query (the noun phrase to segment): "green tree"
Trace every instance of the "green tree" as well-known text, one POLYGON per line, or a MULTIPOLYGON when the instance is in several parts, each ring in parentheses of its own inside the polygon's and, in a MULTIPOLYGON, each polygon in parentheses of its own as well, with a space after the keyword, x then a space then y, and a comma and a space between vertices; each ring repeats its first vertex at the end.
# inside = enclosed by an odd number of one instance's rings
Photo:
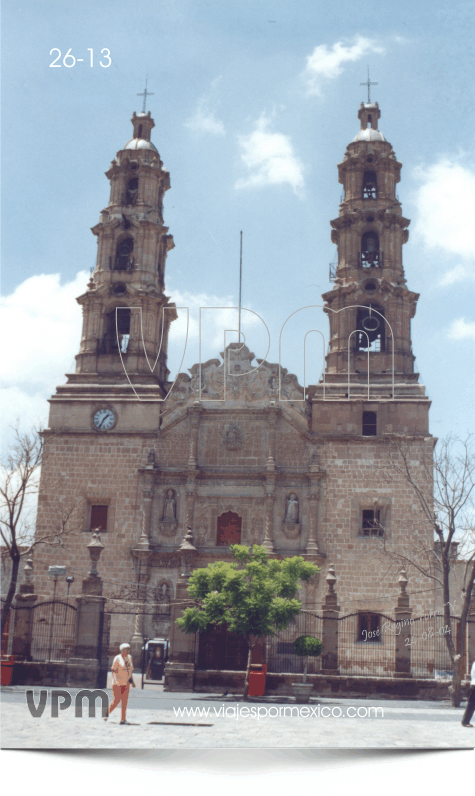
POLYGON ((319 571, 318 567, 298 556, 281 560, 270 559, 265 547, 254 545, 251 549, 242 545, 232 545, 230 549, 236 560, 231 562, 217 561, 193 572, 190 578, 188 592, 195 602, 194 606, 187 607, 176 623, 186 634, 204 630, 211 625, 227 624, 228 631, 245 637, 249 648, 243 696, 247 696, 250 668, 253 648, 260 638, 275 635, 276 631, 284 629, 301 610, 301 602, 295 596, 301 581, 307 581, 319 571))

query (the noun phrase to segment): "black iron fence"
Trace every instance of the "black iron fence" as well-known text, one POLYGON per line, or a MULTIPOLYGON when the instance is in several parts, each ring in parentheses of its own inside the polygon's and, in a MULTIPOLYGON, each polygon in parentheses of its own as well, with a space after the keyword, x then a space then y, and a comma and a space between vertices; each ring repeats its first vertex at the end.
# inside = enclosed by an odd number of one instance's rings
MULTIPOLYGON (((411 648, 411 674, 417 678, 428 678, 451 679, 453 671, 453 666, 447 645, 446 635, 451 635, 456 653, 461 647, 461 641, 458 637, 460 617, 450 616, 450 624, 445 623, 443 616, 436 615, 416 618, 410 622, 410 636, 406 633, 405 643, 411 648)), ((469 622, 466 627, 465 649, 468 649, 468 636, 469 622)), ((462 670, 465 675, 467 669, 467 662, 466 657, 462 662, 462 670)))
POLYGON ((30 647, 32 660, 44 662, 63 662, 72 657, 74 650, 77 610, 73 605, 59 601, 48 601, 36 605, 30 609, 32 613, 31 622, 31 642, 30 647))
MULTIPOLYGON (((269 638, 266 647, 266 656, 268 671, 275 673, 279 672, 300 673, 304 672, 305 659, 293 652, 293 643, 299 636, 308 635, 322 639, 322 616, 305 611, 298 615, 288 626, 285 630, 277 632, 276 636, 269 638)), ((308 657, 307 673, 319 673, 321 669, 321 657, 308 657)))
POLYGON ((338 666, 341 675, 392 677, 395 669, 396 637, 396 623, 394 619, 382 614, 373 614, 355 613, 338 618, 338 666))

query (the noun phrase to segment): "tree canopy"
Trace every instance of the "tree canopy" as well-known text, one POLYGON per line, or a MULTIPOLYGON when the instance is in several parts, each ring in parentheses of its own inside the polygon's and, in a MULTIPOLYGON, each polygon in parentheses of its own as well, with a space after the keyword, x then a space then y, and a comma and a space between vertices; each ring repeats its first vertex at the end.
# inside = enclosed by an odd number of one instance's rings
POLYGON ((195 570, 190 577, 188 592, 195 602, 195 606, 187 607, 176 623, 186 633, 205 630, 211 624, 227 624, 228 631, 246 637, 250 648, 259 637, 275 635, 276 631, 284 629, 301 609, 301 602, 295 596, 301 581, 307 581, 319 571, 317 566, 297 556, 280 560, 271 557, 263 546, 254 545, 251 549, 242 545, 231 545, 231 551, 236 560, 229 562, 219 561, 211 563, 205 568, 195 570))

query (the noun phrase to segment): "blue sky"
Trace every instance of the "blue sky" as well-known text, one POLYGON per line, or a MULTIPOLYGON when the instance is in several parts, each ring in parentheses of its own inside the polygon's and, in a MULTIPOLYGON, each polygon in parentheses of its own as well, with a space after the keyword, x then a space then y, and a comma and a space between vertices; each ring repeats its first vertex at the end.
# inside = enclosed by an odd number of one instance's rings
MULTIPOLYGON (((187 368, 199 359, 195 309, 201 305, 231 305, 238 300, 239 232, 244 234, 243 304, 263 317, 271 333, 270 361, 277 361, 279 330, 289 314, 300 307, 321 303, 320 294, 329 289, 328 264, 336 259, 328 222, 337 216, 341 192, 336 166, 359 128, 357 109, 367 93, 363 83, 368 64, 382 113, 380 127, 404 165, 398 194, 411 227, 403 258, 409 287, 422 294, 412 328, 417 368, 432 400, 431 431, 436 436, 473 430, 475 246, 475 187, 473 3, 457 2, 356 4, 352 2, 228 0, 82 1, 6 0, 3 9, 3 267, 2 271, 4 334, 14 342, 2 359, 2 402, 5 423, 21 415, 24 425, 46 418, 48 397, 72 369, 79 344, 80 310, 74 298, 84 291, 88 270, 95 264, 96 240, 90 231, 108 201, 109 186, 104 174, 115 154, 131 137, 130 114, 141 109, 140 93, 148 73, 149 106, 156 124, 152 137, 170 174, 172 187, 165 197, 165 221, 177 244, 167 260, 167 294, 192 310, 192 334, 185 357, 187 368), (71 68, 50 68, 52 47, 85 60, 71 68), (111 67, 100 67, 101 49, 110 49, 111 67)), ((303 379, 300 341, 308 328, 327 330, 327 321, 317 309, 302 316, 284 345, 282 364, 303 379)), ((230 313, 223 313, 211 322, 203 357, 216 356, 223 346, 219 320, 231 321, 230 313)), ((265 332, 247 317, 244 326, 250 348, 260 358, 266 353, 265 332)), ((321 351, 307 350, 307 382, 316 382, 322 369, 321 351)), ((173 375, 180 361, 183 326, 178 324, 169 357, 173 375)))
MULTIPOLYGON (((375 3, 335 0, 208 0, 55 0, 3 0, 2 51, 2 283, 3 355, 0 359, 2 415, 5 425, 20 415, 24 426, 47 417, 47 398, 72 369, 79 342, 81 315, 74 297, 84 292, 89 270, 95 263, 96 240, 90 231, 108 201, 109 186, 104 174, 116 152, 131 138, 130 114, 139 110, 145 75, 149 74, 150 106, 156 125, 152 137, 171 176, 171 189, 165 197, 165 220, 177 244, 167 259, 167 295, 192 307, 237 301, 240 229, 244 232, 243 304, 260 313, 270 328, 273 345, 269 358, 276 362, 278 333, 287 316, 298 307, 321 303, 320 294, 328 289, 328 263, 336 260, 328 222, 337 216, 341 192, 336 166, 359 127, 357 115, 368 63, 382 113, 380 126, 404 166, 398 192, 405 216, 411 219, 409 243, 403 248, 408 287, 422 294, 412 328, 418 370, 432 400, 431 431, 436 436, 473 429, 475 321, 475 220, 474 2, 383 0, 375 3), (49 68, 54 47, 86 60, 72 68, 49 68), (104 70, 96 60, 105 46, 111 50, 112 66, 104 70), (88 67, 89 47, 94 51, 94 68, 88 67)), ((259 774, 265 769, 268 788, 281 787, 287 773, 259 749, 259 774)), ((301 375, 300 329, 284 351, 283 364, 301 375)), ((445 755, 442 766, 431 756, 429 779, 454 777, 445 755)), ((255 325, 247 330, 252 351, 263 357, 265 340, 255 325)), ((204 356, 221 351, 216 323, 204 356)), ((334 788, 335 774, 321 768, 311 774, 334 788)), ((187 367, 199 359, 196 336, 185 354, 187 367)), ((55 774, 62 765, 71 787, 71 758, 55 761, 55 774)), ((137 766, 131 776, 123 766, 120 781, 137 787, 137 766)), ((404 760, 420 776, 421 757, 404 760)), ((179 759, 180 780, 188 776, 188 761, 179 759)), ((317 314, 310 322, 326 331, 326 320, 317 314)), ((178 364, 180 334, 169 358, 178 364)), ((308 762, 300 756, 295 767, 300 771, 308 762)), ((315 352, 316 379, 322 361, 315 352)), ((161 759, 160 784, 167 775, 161 759)), ((212 758, 206 760, 207 787, 212 758)), ((221 784, 234 793, 229 777, 221 784)), ((36 775, 44 762, 36 756, 36 775)), ((192 787, 201 774, 193 770, 192 787)), ((130 756, 118 760, 130 766, 130 756)))

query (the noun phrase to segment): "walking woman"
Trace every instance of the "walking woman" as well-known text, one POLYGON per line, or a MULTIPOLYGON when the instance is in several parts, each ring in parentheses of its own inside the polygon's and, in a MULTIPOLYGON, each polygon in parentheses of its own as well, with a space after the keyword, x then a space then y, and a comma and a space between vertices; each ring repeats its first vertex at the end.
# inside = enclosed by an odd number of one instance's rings
POLYGON ((120 645, 120 654, 115 657, 112 664, 112 681, 113 701, 109 708, 108 715, 104 719, 106 720, 111 713, 120 702, 121 706, 121 716, 120 725, 130 724, 126 719, 126 712, 129 693, 130 685, 134 685, 132 677, 133 668, 133 663, 130 654, 130 646, 127 642, 120 645))

